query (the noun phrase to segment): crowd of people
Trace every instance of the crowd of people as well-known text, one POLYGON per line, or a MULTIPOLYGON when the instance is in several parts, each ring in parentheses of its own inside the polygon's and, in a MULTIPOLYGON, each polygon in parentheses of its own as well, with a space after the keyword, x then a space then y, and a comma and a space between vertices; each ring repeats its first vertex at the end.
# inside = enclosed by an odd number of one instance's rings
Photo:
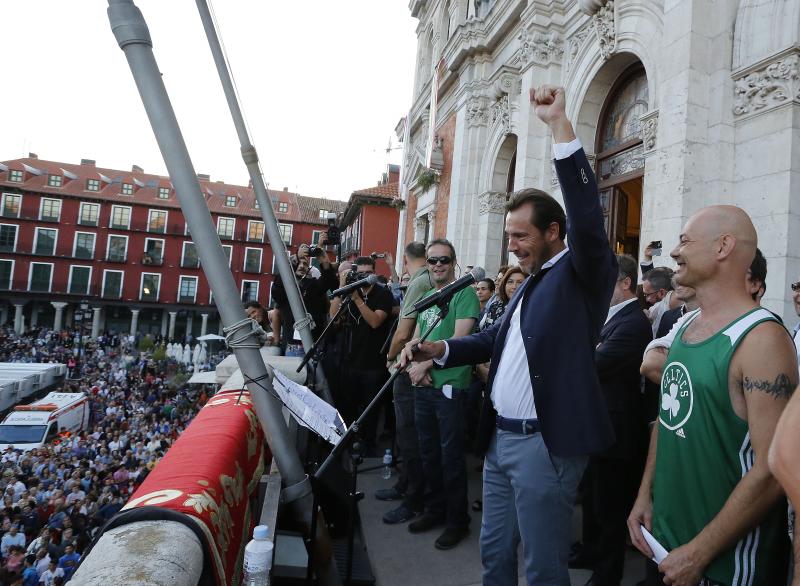
POLYGON ((97 340, 85 342, 81 353, 71 332, 40 329, 17 335, 9 328, 0 329, 0 362, 41 362, 73 364, 73 379, 66 378, 60 391, 82 393, 89 397, 91 408, 90 425, 85 431, 73 434, 63 431, 53 443, 29 451, 10 448, 0 455, 0 491, 4 498, 0 522, 0 584, 49 585, 67 583, 98 529, 119 511, 191 420, 206 399, 205 389, 185 385, 184 367, 171 360, 159 359, 157 343, 141 344, 151 350, 139 352, 137 340, 112 334, 100 335, 97 340))

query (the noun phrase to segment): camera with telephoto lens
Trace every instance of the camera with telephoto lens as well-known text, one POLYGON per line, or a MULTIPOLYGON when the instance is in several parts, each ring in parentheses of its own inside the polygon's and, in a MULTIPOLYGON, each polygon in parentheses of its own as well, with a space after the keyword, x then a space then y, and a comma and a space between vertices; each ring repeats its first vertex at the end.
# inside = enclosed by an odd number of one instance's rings
POLYGON ((341 244, 341 235, 340 230, 336 224, 336 213, 329 213, 327 217, 327 223, 328 227, 327 232, 327 245, 337 246, 341 244))
POLYGON ((357 266, 353 265, 351 269, 346 273, 346 277, 345 284, 349 285, 361 279, 361 277, 357 270, 357 266))
POLYGON ((316 245, 313 245, 313 244, 308 246, 308 255, 315 258, 321 256, 324 252, 322 248, 316 245))

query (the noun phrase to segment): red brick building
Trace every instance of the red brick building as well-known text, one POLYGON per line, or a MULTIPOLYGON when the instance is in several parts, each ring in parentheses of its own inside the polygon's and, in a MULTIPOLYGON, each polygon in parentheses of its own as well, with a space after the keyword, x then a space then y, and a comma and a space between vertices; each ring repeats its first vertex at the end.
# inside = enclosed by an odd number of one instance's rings
MULTIPOLYGON (((92 331, 147 332, 175 336, 219 331, 219 318, 170 178, 146 173, 136 165, 129 171, 99 168, 89 159, 79 165, 47 161, 32 156, 0 163, 0 324, 13 319, 18 330, 38 325, 72 327, 74 310, 79 301, 88 301, 93 312, 92 331)), ((263 221, 252 188, 213 181, 206 175, 197 176, 242 298, 268 303, 274 267, 272 250, 265 236, 263 221)), ((301 196, 285 190, 269 192, 284 240, 293 253, 301 243, 314 242, 325 229, 327 212, 342 213, 346 202, 301 196)))
MULTIPOLYGON (((396 249, 400 215, 398 206, 399 166, 390 164, 379 185, 353 192, 339 221, 339 225, 342 230, 342 257, 351 260, 358 256, 369 256, 372 252, 379 253, 389 252, 394 255, 396 249)), ((388 277, 390 272, 386 263, 377 262, 375 271, 388 277)))

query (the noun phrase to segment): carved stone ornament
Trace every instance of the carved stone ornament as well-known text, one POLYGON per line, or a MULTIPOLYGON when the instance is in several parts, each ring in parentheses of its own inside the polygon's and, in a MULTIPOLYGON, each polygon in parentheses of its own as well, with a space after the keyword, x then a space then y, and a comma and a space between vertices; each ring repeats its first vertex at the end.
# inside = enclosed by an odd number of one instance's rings
POLYGON ((550 161, 551 171, 551 175, 550 182, 551 186, 556 186, 560 183, 559 182, 555 165, 555 160, 551 158, 550 161))
POLYGON ((592 18, 593 28, 598 39, 600 51, 604 59, 609 59, 616 49, 616 35, 614 11, 614 0, 610 0, 596 12, 592 18))
POLYGON ((655 149, 658 124, 658 110, 654 110, 645 114, 640 117, 641 125, 641 134, 645 153, 651 152, 655 149))
POLYGON ((592 28, 592 21, 589 22, 573 34, 569 39, 569 52, 566 66, 568 71, 575 61, 579 50, 589 36, 592 28))
POLYGON ((564 52, 563 43, 557 32, 551 31, 548 33, 537 31, 532 32, 523 27, 518 36, 520 46, 514 60, 518 66, 523 67, 531 61, 541 65, 546 65, 550 63, 556 63, 560 61, 564 52))
POLYGON ((491 111, 491 122, 493 126, 499 124, 502 129, 504 134, 507 135, 511 133, 510 112, 509 100, 507 95, 504 95, 497 100, 492 106, 491 111))
POLYGON ((734 81, 734 115, 739 116, 751 115, 783 104, 791 101, 800 99, 800 76, 798 63, 800 59, 797 53, 792 53, 765 65, 754 71, 750 71, 734 81))
POLYGON ((476 96, 469 99, 466 106, 466 117, 468 126, 484 126, 488 124, 489 118, 489 111, 486 102, 486 98, 476 96))
POLYGON ((515 95, 520 93, 521 89, 521 85, 517 76, 512 73, 504 73, 494 82, 493 87, 495 98, 499 98, 504 95, 515 95))
POLYGON ((428 223, 427 218, 426 216, 421 216, 416 218, 415 223, 415 227, 417 231, 424 231, 427 227, 428 223))
POLYGON ((591 16, 598 12, 602 8, 603 4, 603 0, 578 0, 579 8, 580 6, 581 11, 590 16, 591 16))
POLYGON ((505 206, 507 199, 507 192, 491 191, 487 191, 479 195, 479 215, 485 215, 491 213, 497 213, 501 214, 505 212, 505 206))

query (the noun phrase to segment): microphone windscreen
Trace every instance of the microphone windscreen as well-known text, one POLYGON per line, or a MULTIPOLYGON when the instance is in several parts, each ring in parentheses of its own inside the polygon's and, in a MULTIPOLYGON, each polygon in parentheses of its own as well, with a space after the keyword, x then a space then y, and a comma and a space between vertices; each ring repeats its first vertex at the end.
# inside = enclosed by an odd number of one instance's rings
POLYGON ((373 285, 377 283, 378 283, 378 275, 374 274, 370 274, 367 278, 367 280, 368 284, 373 285))
POLYGON ((475 282, 478 282, 485 278, 486 272, 485 274, 485 269, 479 266, 476 266, 470 271, 474 278, 475 282))

